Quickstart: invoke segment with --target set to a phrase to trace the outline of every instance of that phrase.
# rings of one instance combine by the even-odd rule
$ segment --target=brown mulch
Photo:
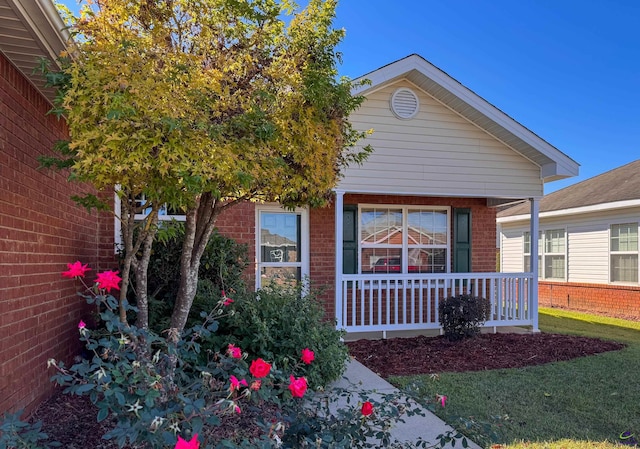
[[[603,352],[622,349],[624,345],[619,343],[583,337],[540,333],[536,334],[485,334],[457,342],[451,342],[442,337],[421,337],[380,340],[361,340],[347,343],[350,354],[366,366],[383,377],[394,375],[405,375],[515,368],[571,359]],[[117,444],[100,439],[112,423],[106,421],[102,423],[96,423],[96,410],[87,397],[70,396],[59,393],[38,407],[31,419],[43,421],[43,431],[49,435],[49,440],[63,443],[62,447],[70,449],[115,449]],[[234,418],[238,422],[229,422],[217,429],[247,429],[252,419],[251,411],[247,410]]]
[[[523,334],[496,333],[498,334],[481,334],[475,337],[453,342],[442,336],[428,337],[399,338],[383,340],[360,340],[347,343],[351,356],[384,378],[394,375],[404,375],[491,370],[506,368],[517,368],[573,359],[598,353],[622,349],[626,346],[620,343],[585,337],[543,333]]]

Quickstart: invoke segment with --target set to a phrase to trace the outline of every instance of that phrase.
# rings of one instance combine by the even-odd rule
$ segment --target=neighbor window
[[[556,230],[548,230],[544,232],[544,244],[543,255],[544,279],[565,279],[565,264],[566,248],[565,229],[558,229]]]
[[[610,264],[611,267],[610,272],[611,282],[619,282],[638,283],[638,223],[621,224],[611,225],[610,232],[610,255],[611,259]]]
[[[449,245],[449,209],[445,207],[387,206],[361,206],[359,213],[359,229],[360,233],[359,246],[360,253],[359,272],[364,273],[447,273],[450,250]]]
[[[566,242],[564,229],[540,231],[538,241],[538,277],[541,279],[565,279]],[[530,232],[525,232],[523,236],[524,271],[531,272],[531,239]]]
[[[296,285],[308,272],[308,220],[306,210],[293,211],[286,211],[279,207],[262,207],[257,210],[257,231],[256,235],[257,243],[257,288],[273,283],[283,285]]]
[[[524,257],[524,272],[531,272],[531,245],[530,232],[524,232],[524,245],[523,249]],[[541,277],[540,273],[542,245],[542,234],[540,231],[538,241],[538,267],[539,277]]]

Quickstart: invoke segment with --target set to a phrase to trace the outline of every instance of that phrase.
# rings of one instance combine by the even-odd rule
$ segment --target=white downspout
[[[335,210],[335,304],[336,326],[338,330],[344,328],[343,323],[343,301],[342,292],[343,260],[343,203],[344,191],[336,190],[335,193],[335,200],[334,204]]]
[[[538,323],[538,274],[539,270],[538,261],[539,247],[538,249],[539,219],[539,204],[540,200],[535,198],[530,198],[530,245],[530,264],[533,277],[530,283],[529,295],[530,301],[530,315],[532,319],[532,332],[539,332]]]

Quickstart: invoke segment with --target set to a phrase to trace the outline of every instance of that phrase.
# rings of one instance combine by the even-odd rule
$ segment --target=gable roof
[[[540,167],[542,179],[546,182],[572,177],[578,174],[579,164],[556,148],[460,83],[415,53],[364,75],[354,81],[370,80],[370,84],[360,86],[354,90],[354,94],[365,95],[395,81],[406,79],[443,104]]]
[[[546,195],[541,199],[539,207],[540,214],[547,212],[574,210],[591,206],[617,203],[622,206],[633,200],[640,202],[640,159],[633,162]],[[498,213],[498,218],[521,216],[527,216],[521,218],[528,218],[530,207],[528,203],[522,203],[504,210]]]
[[[69,34],[62,19],[58,13],[52,0],[0,0],[0,50],[35,86],[42,93],[51,100],[55,95],[55,89],[44,87],[45,82],[43,76],[32,73],[40,58],[46,58],[55,65],[61,51],[65,50],[67,42],[69,42]]]

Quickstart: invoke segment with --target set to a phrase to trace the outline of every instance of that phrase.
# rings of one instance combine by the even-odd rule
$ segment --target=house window
[[[531,272],[531,245],[530,232],[525,232],[523,237],[523,241],[524,267],[524,272]],[[542,240],[541,239],[542,234],[540,231],[538,242],[538,266],[540,269],[541,263]],[[539,277],[542,277],[539,268]]]
[[[256,284],[257,288],[273,283],[280,285],[294,285],[300,281],[308,274],[309,259],[308,242],[308,218],[306,210],[286,211],[279,207],[261,207],[257,209],[257,231],[256,235],[257,243],[257,276]]]
[[[541,279],[565,279],[565,270],[566,248],[565,232],[562,228],[558,230],[548,230],[539,232],[538,243],[538,277]],[[531,239],[530,232],[524,232],[523,237],[524,271],[531,272]]]
[[[543,253],[544,279],[565,279],[565,258],[566,248],[565,229],[558,229],[556,230],[548,230],[544,232],[544,248]]]
[[[628,223],[624,224],[611,225],[610,232],[610,250],[611,282],[619,282],[638,283],[638,223]]]
[[[187,220],[186,219],[185,211],[175,208],[170,207],[164,204],[158,212],[158,221],[179,221],[183,222]],[[146,199],[144,193],[136,197],[136,206],[144,206],[146,203]],[[142,214],[136,214],[134,218],[138,221],[144,220],[149,213],[151,208],[147,208]]]
[[[450,226],[449,209],[445,207],[385,206],[359,206],[359,273],[441,273],[449,271],[450,237],[449,232]]]

